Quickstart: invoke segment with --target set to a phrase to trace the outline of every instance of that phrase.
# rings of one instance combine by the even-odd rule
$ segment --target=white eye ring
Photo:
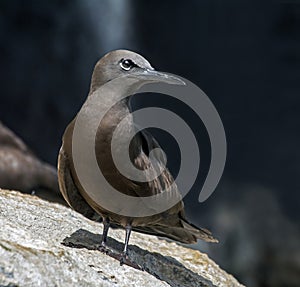
[[[129,71],[133,66],[134,68],[134,64],[132,60],[128,59],[123,59],[120,63],[121,68],[126,71]]]

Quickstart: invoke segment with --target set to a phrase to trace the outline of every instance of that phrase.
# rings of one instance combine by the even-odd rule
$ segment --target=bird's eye
[[[134,62],[132,60],[128,59],[123,59],[122,61],[121,59],[120,65],[122,69],[128,71],[135,66]]]

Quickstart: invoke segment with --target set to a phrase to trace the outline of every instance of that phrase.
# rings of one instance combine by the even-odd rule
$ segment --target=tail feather
[[[204,228],[200,228],[182,219],[181,218],[181,222],[182,224],[184,229],[191,233],[198,239],[205,240],[203,241],[209,242],[213,242],[218,243],[218,240],[213,237],[211,232],[208,230]]]
[[[207,242],[218,242],[218,240],[213,237],[210,231],[203,228],[198,228],[181,219],[182,227],[165,226],[161,225],[157,225],[138,227],[134,227],[133,230],[143,233],[164,237],[183,243],[188,244],[196,243],[198,238]]]

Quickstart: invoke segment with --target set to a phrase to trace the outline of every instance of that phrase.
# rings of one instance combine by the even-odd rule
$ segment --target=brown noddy
[[[186,220],[184,209],[184,205],[182,201],[165,211],[161,213],[143,217],[130,217],[117,214],[103,208],[99,202],[95,202],[82,187],[75,170],[72,152],[72,139],[76,117],[67,127],[63,136],[63,140],[58,159],[58,174],[60,189],[65,199],[70,206],[90,219],[94,219],[100,215],[103,220],[104,227],[101,245],[105,250],[108,230],[111,224],[123,227],[126,231],[125,244],[123,252],[120,256],[120,262],[126,264],[128,245],[131,230],[164,237],[184,243],[196,243],[198,238],[208,242],[218,242],[207,229],[197,227]],[[130,196],[145,197],[157,194],[175,181],[167,168],[156,178],[147,182],[138,182],[125,177],[118,170],[114,164],[111,152],[111,141],[113,132],[123,118],[131,113],[128,99],[123,99],[112,107],[102,120],[97,133],[95,144],[95,149],[98,162],[102,172],[106,175],[106,180],[119,191]],[[126,50],[116,50],[107,54],[96,63],[92,76],[89,97],[107,83],[112,80],[129,74],[136,78],[157,80],[170,83],[181,81],[173,76],[154,70],[148,61],[139,54]],[[160,147],[158,143],[150,133],[141,130],[135,135],[130,145],[130,158],[133,164],[141,170],[150,165],[149,151]],[[134,127],[134,120],[130,117],[126,124],[129,130]],[[110,95],[101,95],[101,100],[104,105]],[[161,158],[157,155],[156,161],[159,165]],[[101,192],[101,185],[98,190]]]

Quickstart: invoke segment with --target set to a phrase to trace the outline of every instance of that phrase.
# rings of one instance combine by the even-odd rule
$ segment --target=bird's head
[[[91,91],[93,91],[105,83],[122,76],[130,75],[131,77],[135,77],[141,81],[148,82],[165,82],[165,83],[181,85],[185,83],[180,79],[167,73],[156,71],[146,59],[140,55],[134,52],[127,50],[115,50],[108,53],[99,60],[95,66],[92,77],[91,86]]]

